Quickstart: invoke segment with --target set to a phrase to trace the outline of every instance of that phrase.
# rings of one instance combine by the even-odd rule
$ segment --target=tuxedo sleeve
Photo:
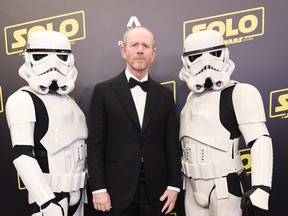
[[[93,191],[101,189],[106,188],[105,172],[104,165],[105,167],[104,160],[105,153],[106,133],[105,129],[106,127],[106,122],[105,107],[103,91],[103,87],[99,84],[95,86],[94,90],[90,104],[88,116],[87,121],[88,128],[87,151],[88,156],[87,156],[89,179],[90,187],[91,191]]]
[[[172,92],[169,89],[168,94],[168,96],[170,109],[169,114],[167,119],[166,130],[165,146],[166,152],[166,156],[168,160],[168,185],[174,187],[181,188],[182,181],[181,178],[181,146],[179,142],[179,122],[177,118],[175,101],[174,100]]]

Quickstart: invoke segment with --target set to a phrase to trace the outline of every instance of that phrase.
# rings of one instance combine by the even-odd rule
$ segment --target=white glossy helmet
[[[186,39],[184,43],[184,50],[182,58],[183,67],[180,72],[179,76],[182,81],[185,81],[189,89],[194,92],[198,93],[202,92],[206,89],[220,90],[227,86],[230,80],[230,77],[235,67],[234,63],[229,59],[229,52],[224,43],[224,39],[218,31],[212,30],[205,30],[190,34]]]
[[[37,31],[32,33],[27,42],[27,48],[25,54],[25,62],[19,70],[19,75],[28,82],[29,85],[32,89],[41,94],[46,94],[49,92],[55,92],[59,94],[69,94],[74,88],[78,72],[74,65],[75,60],[71,50],[71,45],[69,40],[66,36],[59,32],[53,31]]]

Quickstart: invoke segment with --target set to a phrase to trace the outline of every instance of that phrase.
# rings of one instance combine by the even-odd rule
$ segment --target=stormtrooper
[[[78,73],[74,65],[74,57],[71,51],[71,47],[70,42],[66,36],[61,33],[54,31],[38,31],[31,34],[27,42],[27,48],[24,54],[25,62],[19,69],[19,75],[30,84],[21,88],[9,97],[6,104],[6,113],[8,125],[10,129],[14,158],[13,163],[23,183],[28,191],[28,200],[33,216],[69,216],[84,216],[85,188],[87,176],[86,161],[87,150],[85,140],[87,137],[87,129],[85,116],[81,110],[74,101],[68,94],[73,90],[75,81]]]
[[[229,52],[220,33],[214,30],[204,30],[189,35],[184,42],[184,50],[182,58],[183,66],[179,74],[180,79],[185,82],[191,91],[181,112],[180,119],[180,139],[183,153],[182,162],[182,167],[185,178],[185,210],[187,216],[237,216],[251,214],[258,208],[268,210],[269,191],[272,183],[272,162],[273,158],[272,147],[272,142],[265,124],[266,119],[262,99],[258,90],[252,85],[230,80],[231,75],[235,67],[234,63],[229,59]],[[239,141],[241,136],[250,149],[251,157],[251,180],[247,189],[247,184],[242,184],[247,176],[239,153]]]

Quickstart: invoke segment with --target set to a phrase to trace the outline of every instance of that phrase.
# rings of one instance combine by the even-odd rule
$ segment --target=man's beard
[[[145,63],[135,63],[132,65],[134,70],[138,71],[142,71],[146,69],[147,69],[147,64]]]

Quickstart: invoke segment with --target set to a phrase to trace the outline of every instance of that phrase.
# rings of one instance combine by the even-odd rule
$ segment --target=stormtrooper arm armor
[[[264,209],[268,209],[269,190],[272,184],[273,157],[272,142],[265,124],[266,120],[264,108],[261,96],[256,88],[247,84],[237,84],[233,92],[233,103],[236,116],[239,126],[239,128],[244,138],[246,143],[251,149],[251,160],[252,180],[253,192],[249,194],[249,198],[254,206]]]
[[[33,198],[39,206],[41,206],[56,197],[55,196],[54,194],[51,190],[45,178],[44,177],[42,172],[36,160],[35,159],[23,154],[14,160],[13,162],[19,174],[27,189]]]
[[[252,176],[251,174],[252,180],[252,186],[262,185],[271,188],[272,180],[273,158],[273,154],[272,143],[271,138],[267,135],[263,134],[254,140],[250,142],[248,146],[252,149],[250,150],[251,158],[251,164]],[[255,125],[254,124],[255,128],[265,126],[262,124],[258,124],[260,125]],[[247,133],[253,133],[253,131],[251,131]],[[245,127],[242,124],[241,128]]]
[[[36,202],[41,208],[42,215],[51,216],[64,216],[64,211],[60,204],[54,201],[55,195],[51,190],[37,162],[34,158],[29,156],[25,154],[23,154],[16,158],[13,162],[21,178],[30,194]]]
[[[273,158],[273,154],[271,138],[264,134],[253,140],[247,145],[251,148],[250,152],[251,156],[251,183],[253,188],[249,191],[244,195],[251,200],[252,205],[263,209],[268,210],[269,191],[271,187],[272,182]],[[255,123],[246,127],[249,128],[253,125],[257,133],[262,130],[258,128],[264,128],[264,123],[260,123],[256,124]],[[253,130],[247,130],[243,129],[248,125],[241,125],[241,129],[243,136],[250,136]]]
[[[35,112],[33,102],[31,98],[27,93],[22,91],[18,91],[9,97],[6,106],[6,111],[7,119],[10,131],[14,154],[14,159],[13,163],[25,186],[38,205],[40,206],[49,201],[55,197],[43,175],[42,171],[33,155],[34,137]]]

